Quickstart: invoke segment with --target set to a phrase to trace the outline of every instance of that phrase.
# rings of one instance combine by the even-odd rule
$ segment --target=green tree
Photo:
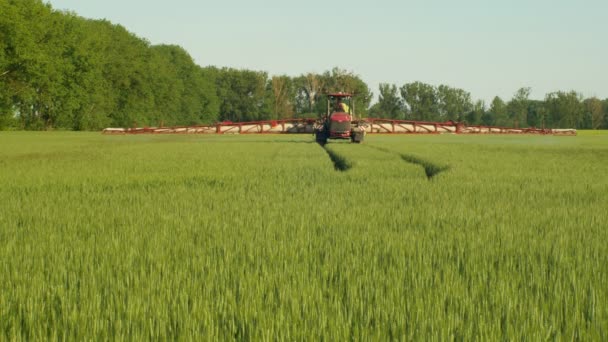
[[[535,127],[544,127],[546,119],[547,113],[546,107],[544,101],[534,100],[528,100],[527,118],[527,122],[528,126]]]
[[[13,72],[11,65],[13,61],[12,56],[10,56],[9,41],[11,38],[11,30],[14,30],[14,25],[10,21],[15,20],[16,16],[13,7],[8,5],[8,1],[2,0],[0,3],[0,130],[5,129],[11,125],[14,112],[11,98],[13,94],[13,92],[10,86],[11,72]]]
[[[272,119],[281,119],[292,118],[294,115],[294,105],[293,100],[295,97],[295,93],[294,84],[291,78],[285,75],[280,76],[273,76],[269,83],[270,89],[272,93]]]
[[[150,113],[155,113],[154,87],[149,81],[151,76],[150,63],[152,56],[152,51],[148,42],[138,38],[119,25],[113,25],[105,29],[110,29],[109,36],[111,42],[104,43],[104,53],[107,59],[103,66],[104,76],[109,82],[113,90],[114,100],[116,104],[113,111],[109,114],[115,124],[120,126],[143,125],[157,125],[159,118]]]
[[[313,73],[309,73],[298,76],[293,80],[295,91],[293,102],[294,101],[296,116],[313,117],[320,115],[322,113],[317,111],[318,109],[317,103],[322,102],[323,89],[325,88],[323,76]]]
[[[605,110],[604,105],[601,100],[595,97],[587,99],[584,102],[586,113],[586,117],[588,117],[588,123],[584,128],[599,129],[603,125],[604,121],[604,114]]]
[[[55,20],[49,6],[35,0],[11,1],[0,2],[0,29],[3,59],[0,71],[3,93],[0,98],[3,102],[4,111],[13,111],[17,114],[22,126],[29,129],[44,127],[45,118],[48,114],[46,106],[51,105],[52,98],[48,90],[53,90],[59,71],[59,66],[53,65],[53,57],[57,56],[48,44],[52,39]]]
[[[16,114],[22,128],[30,129],[49,129],[54,128],[81,129],[99,129],[109,125],[123,126],[156,124],[163,121],[173,124],[187,124],[215,121],[219,106],[214,81],[206,78],[184,49],[174,46],[151,47],[147,41],[137,37],[120,26],[104,21],[84,19],[72,13],[55,11],[48,5],[39,0],[0,0],[0,115],[3,125]]]
[[[475,103],[472,107],[472,108],[466,116],[466,122],[470,125],[479,125],[482,123],[482,119],[486,111],[486,106],[484,101],[483,100],[479,100],[475,102]]]
[[[408,108],[409,115],[408,119],[414,120],[431,121],[435,121],[439,119],[439,99],[435,87],[421,82],[414,82],[406,84],[400,88],[400,93]]]
[[[513,127],[523,127],[527,126],[527,120],[529,104],[529,97],[531,92],[531,88],[527,87],[523,87],[518,89],[511,100],[508,104],[507,107],[509,115],[509,118]]]
[[[601,128],[606,129],[608,129],[608,98],[603,101],[604,115],[603,126],[602,124]]]
[[[404,119],[404,105],[399,93],[397,86],[393,84],[391,85],[382,82],[379,86],[379,100],[371,109],[370,107],[369,115],[373,117],[389,118],[394,119]]]
[[[106,51],[111,50],[113,39],[112,25],[108,21],[86,20],[69,13],[62,14],[65,23],[63,35],[64,41],[63,55],[65,64],[70,65],[63,73],[63,95],[57,98],[61,108],[58,110],[64,114],[58,116],[54,123],[56,127],[80,130],[100,129],[112,124],[111,113],[116,109],[118,92],[107,77],[107,69],[110,54]]]
[[[492,102],[488,111],[488,116],[484,122],[489,125],[502,126],[509,126],[508,119],[507,106],[503,100],[499,96],[495,96]]]
[[[250,121],[270,119],[270,111],[268,108],[267,90],[268,76],[265,72],[224,68],[219,70],[216,80],[216,86],[218,89],[218,96],[220,100],[220,119],[237,122],[240,121]]]
[[[574,91],[567,92],[557,91],[546,95],[545,101],[547,109],[547,119],[550,123],[550,127],[557,128],[579,128],[582,126],[585,109],[584,105],[582,101],[582,96]]]
[[[54,95],[56,114],[49,124],[57,128],[83,130],[100,129],[108,126],[111,122],[108,114],[112,107],[110,92],[108,85],[103,76],[102,67],[105,55],[100,50],[98,30],[99,22],[83,19],[71,13],[57,13],[58,21],[62,21],[61,32],[62,46],[61,59],[64,66],[61,76],[63,80],[58,87],[62,90]],[[108,25],[106,22],[100,25]]]
[[[208,123],[217,120],[218,102],[212,79],[206,78],[200,67],[195,64],[191,57],[183,48],[173,45],[160,45],[151,47],[157,58],[151,68],[153,77],[150,81],[154,86],[154,98],[157,110],[157,119],[163,119],[173,125],[178,124],[193,124]]]
[[[445,85],[441,85],[437,88],[438,108],[439,115],[437,119],[441,121],[445,121],[449,120],[456,121],[463,121],[466,114],[474,110],[470,93],[462,89],[454,88]]]

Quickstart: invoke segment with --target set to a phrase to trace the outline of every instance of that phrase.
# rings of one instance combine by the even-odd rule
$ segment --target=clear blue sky
[[[560,90],[576,90],[586,96],[608,98],[608,0],[512,0],[508,1],[480,0],[382,0],[370,1],[316,0],[302,1],[270,0],[266,1],[238,0],[211,1],[184,0],[162,1],[136,0],[45,0],[56,9],[72,11],[86,18],[103,18],[123,26],[154,44],[176,44],[184,47],[200,66],[212,65],[268,71],[271,75],[282,74],[293,76],[308,72],[323,72],[336,66],[353,71],[366,81],[376,96],[378,84],[382,82],[400,85],[416,80],[436,85],[446,84],[470,91],[473,98],[489,102],[495,94],[509,100],[518,88],[528,86],[532,88],[532,98],[541,99],[549,92]]]

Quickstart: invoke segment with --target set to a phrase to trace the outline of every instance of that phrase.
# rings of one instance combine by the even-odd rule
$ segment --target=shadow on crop
[[[318,142],[319,146],[321,146],[328,155],[333,164],[336,171],[344,172],[347,171],[353,167],[353,163],[351,162],[343,156],[330,149],[327,148],[326,143]]]
[[[405,154],[400,154],[401,158],[405,161],[409,163],[415,164],[423,167],[426,175],[429,180],[430,180],[436,175],[449,169],[449,166],[442,165],[438,165],[413,155]]]
[[[435,176],[442,172],[449,170],[451,168],[447,165],[443,165],[437,164],[425,159],[409,154],[398,153],[385,148],[374,146],[367,145],[368,147],[384,152],[392,154],[398,154],[403,161],[423,167],[426,176],[429,181]]]

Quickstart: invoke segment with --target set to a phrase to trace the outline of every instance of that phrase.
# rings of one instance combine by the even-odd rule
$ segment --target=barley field
[[[330,340],[608,340],[608,135],[583,133],[575,137],[533,136],[400,136],[370,135],[363,144],[332,142],[322,147],[310,135],[215,136],[190,135],[104,136],[98,133],[48,132],[1,132],[0,141],[0,340]]]

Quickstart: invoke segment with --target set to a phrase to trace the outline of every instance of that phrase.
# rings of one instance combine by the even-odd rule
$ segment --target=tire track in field
[[[353,163],[343,156],[330,149],[326,148],[326,144],[323,144],[319,143],[319,145],[328,155],[333,164],[336,171],[344,172],[347,171],[353,167]]]
[[[385,148],[374,146],[368,145],[364,145],[373,149],[387,153],[399,155],[402,160],[406,162],[420,166],[424,169],[427,179],[430,180],[435,176],[442,172],[446,171],[450,169],[450,165],[441,165],[419,157],[414,155],[396,152]]]

